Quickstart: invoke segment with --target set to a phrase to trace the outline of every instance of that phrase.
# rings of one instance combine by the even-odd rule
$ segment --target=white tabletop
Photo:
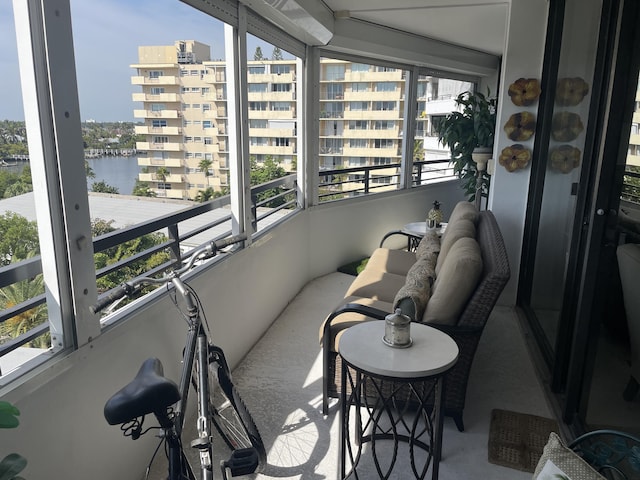
[[[432,327],[414,322],[411,323],[411,336],[413,343],[409,348],[396,348],[388,346],[382,340],[384,335],[385,321],[367,321],[354,326],[346,330],[340,339],[339,346],[339,353],[346,361],[355,367],[369,373],[398,378],[416,378],[439,374],[451,368],[457,360],[459,351],[456,343],[450,336]]]
[[[418,236],[424,236],[427,230],[427,226],[426,222],[415,222],[409,223],[404,225],[403,230],[410,234]],[[442,235],[446,229],[447,223],[441,223],[441,227],[437,227],[435,230],[438,235]]]

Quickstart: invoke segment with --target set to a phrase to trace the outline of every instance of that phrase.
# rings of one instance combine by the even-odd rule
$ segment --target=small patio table
[[[442,410],[445,386],[444,374],[456,364],[459,351],[456,342],[446,334],[432,327],[415,323],[411,324],[411,345],[407,348],[393,348],[383,342],[385,321],[370,321],[353,326],[344,332],[339,343],[339,352],[343,360],[341,383],[340,430],[340,467],[339,478],[371,478],[368,474],[357,474],[362,455],[370,453],[363,451],[364,444],[370,444],[370,452],[379,478],[390,478],[397,458],[400,441],[408,444],[411,468],[416,478],[424,479],[432,462],[432,480],[437,480],[441,450],[443,419]],[[413,384],[434,378],[431,389],[416,388]],[[379,442],[393,441],[392,450]],[[425,451],[427,455],[417,455],[417,448]],[[351,423],[355,424],[353,436],[350,432]],[[347,456],[351,470],[347,473]]]

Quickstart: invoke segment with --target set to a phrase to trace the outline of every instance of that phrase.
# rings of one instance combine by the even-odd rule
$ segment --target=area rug
[[[533,473],[539,460],[551,432],[559,432],[558,423],[554,420],[538,416],[497,409],[493,409],[491,416],[488,450],[488,461],[492,463],[514,469]]]

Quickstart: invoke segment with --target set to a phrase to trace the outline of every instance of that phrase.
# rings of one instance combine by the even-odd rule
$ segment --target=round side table
[[[343,363],[341,382],[340,437],[340,478],[358,477],[358,465],[363,454],[363,445],[369,444],[375,467],[380,478],[389,479],[397,459],[399,442],[408,443],[411,467],[416,478],[424,479],[432,462],[432,479],[437,480],[442,440],[444,389],[444,374],[456,364],[459,351],[456,343],[451,337],[432,327],[417,323],[411,323],[412,346],[405,348],[393,348],[383,343],[385,321],[370,321],[356,325],[346,330],[340,339],[339,350]],[[425,462],[418,462],[417,448],[426,451]],[[381,441],[393,441],[392,450],[378,446]],[[350,430],[352,414],[355,426],[352,436]],[[347,473],[347,457],[351,467]]]

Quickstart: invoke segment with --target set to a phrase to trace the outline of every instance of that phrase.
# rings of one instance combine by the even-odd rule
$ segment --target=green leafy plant
[[[26,467],[27,462],[25,458],[18,454],[13,453],[6,456],[0,463],[0,480],[24,480],[23,478],[17,475]],[[16,428],[19,424],[18,417],[20,414],[19,410],[11,404],[5,401],[0,401],[0,428]]]
[[[434,124],[439,140],[445,147],[449,147],[455,174],[462,180],[462,187],[471,201],[475,200],[477,167],[471,155],[474,150],[482,148],[490,150],[493,146],[496,122],[496,99],[478,92],[467,91],[460,94],[455,100],[457,107],[462,107],[461,111],[454,111],[439,122]],[[489,183],[488,173],[482,172],[482,190],[487,192]]]

